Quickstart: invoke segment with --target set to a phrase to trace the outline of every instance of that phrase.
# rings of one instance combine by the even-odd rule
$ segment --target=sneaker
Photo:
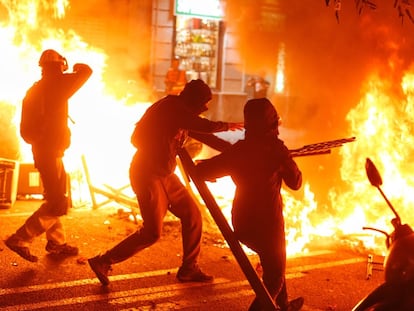
[[[180,267],[177,273],[177,279],[182,282],[212,282],[214,278],[213,277],[202,272],[198,265],[193,265],[195,266],[187,267]]]
[[[299,311],[302,307],[304,304],[304,299],[303,297],[299,297],[290,301],[288,306],[287,311]]]
[[[108,272],[112,270],[110,264],[106,263],[101,259],[103,258],[99,255],[92,258],[88,259],[88,262],[91,268],[103,286],[105,286],[109,285]]]
[[[73,256],[74,256],[78,255],[79,251],[77,247],[72,246],[66,243],[62,244],[56,244],[58,243],[49,240],[46,246],[46,251],[54,255]]]
[[[14,234],[8,238],[5,242],[5,245],[10,249],[15,252],[23,258],[28,261],[32,262],[36,262],[38,261],[38,257],[31,254],[29,248],[24,246],[19,245],[19,240]]]

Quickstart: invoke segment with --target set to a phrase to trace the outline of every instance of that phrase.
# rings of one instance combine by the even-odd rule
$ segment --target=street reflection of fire
[[[309,250],[321,239],[327,238],[334,244],[348,243],[355,246],[374,247],[383,252],[383,237],[361,231],[364,225],[391,230],[389,223],[392,215],[382,198],[366,179],[364,168],[365,157],[372,157],[383,175],[384,183],[383,188],[400,213],[403,220],[410,222],[410,211],[414,198],[413,192],[414,178],[411,173],[414,167],[408,160],[412,158],[413,150],[414,75],[408,72],[400,82],[402,94],[396,95],[390,85],[395,82],[385,80],[374,75],[367,78],[362,98],[348,113],[349,132],[346,136],[357,136],[357,141],[341,147],[338,151],[341,161],[341,184],[330,189],[326,194],[330,205],[320,204],[315,200],[311,182],[304,175],[304,184],[300,192],[294,193],[283,189],[288,247],[288,254],[292,255]],[[82,206],[90,199],[82,168],[81,155],[85,155],[93,181],[119,188],[128,183],[128,166],[134,150],[130,144],[130,135],[134,125],[150,103],[127,103],[127,98],[120,98],[107,93],[103,77],[107,56],[104,51],[89,45],[73,31],[66,32],[53,28],[43,29],[34,42],[31,36],[37,31],[36,26],[41,24],[37,15],[41,1],[2,1],[9,13],[9,24],[0,23],[0,45],[2,49],[0,83],[3,87],[0,96],[0,102],[15,107],[16,140],[17,139],[21,100],[27,88],[40,77],[40,70],[37,66],[37,61],[42,49],[53,48],[62,52],[71,64],[78,61],[90,64],[94,71],[93,76],[70,101],[70,116],[75,122],[71,124],[72,132],[72,145],[65,157],[66,166],[72,177],[72,193],[74,206]],[[231,201],[234,193],[234,185],[229,177],[208,184],[226,216],[230,220]],[[50,7],[42,9],[52,10],[57,18],[63,18],[68,1],[48,1]],[[21,161],[31,162],[30,148],[21,141]],[[124,94],[133,91],[126,89]]]

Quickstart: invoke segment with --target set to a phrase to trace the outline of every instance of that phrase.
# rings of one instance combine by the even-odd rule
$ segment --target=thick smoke
[[[246,64],[246,70],[253,72],[258,68],[271,74],[275,70],[278,45],[282,42],[285,46],[286,60],[285,64],[288,99],[283,101],[278,97],[272,97],[273,101],[282,116],[284,126],[295,132],[301,133],[291,139],[287,136],[287,142],[299,147],[304,144],[344,137],[353,136],[346,121],[347,113],[360,102],[366,81],[374,72],[385,79],[391,80],[394,88],[390,89],[394,96],[400,96],[401,92],[400,87],[402,76],[413,62],[414,25],[407,16],[401,19],[393,1],[377,1],[377,7],[374,11],[367,6],[359,13],[353,0],[343,0],[337,19],[333,5],[327,6],[325,0],[300,0],[284,1],[270,0],[248,1],[232,0],[226,2],[226,24],[235,31],[237,48]],[[298,160],[303,168],[305,175],[311,182],[312,188],[321,198],[326,197],[327,189],[337,185],[339,177],[340,158],[336,152],[329,156],[309,157]]]
[[[150,83],[150,71],[151,23],[151,11],[152,5],[150,0],[137,1],[117,0],[119,1],[101,0],[84,1],[76,0],[71,0],[69,9],[63,22],[66,28],[72,28],[81,35],[89,44],[103,49],[108,56],[108,61],[104,78],[110,91],[123,98],[129,92],[132,97],[131,102],[147,101],[150,96],[148,90],[151,90]]]
[[[288,1],[266,0],[256,1],[253,6],[250,1],[244,1],[227,1],[226,10],[226,22],[235,30],[237,46],[248,72],[253,72],[258,69],[270,72],[275,70],[279,44],[284,43],[286,52],[287,89],[291,97],[289,115],[284,117],[290,126],[320,129],[322,122],[324,127],[321,134],[314,137],[323,139],[330,135],[341,134],[346,128],[344,122],[346,113],[358,101],[361,86],[367,75],[374,70],[380,71],[386,77],[395,77],[397,84],[403,71],[408,68],[414,57],[412,52],[413,44],[413,25],[407,17],[402,21],[393,5],[393,1],[381,2],[375,11],[367,7],[359,15],[353,0],[343,1],[338,22],[333,6],[326,6],[325,1],[304,0]]]

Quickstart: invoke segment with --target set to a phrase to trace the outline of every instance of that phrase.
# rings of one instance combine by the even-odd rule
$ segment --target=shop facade
[[[185,71],[186,80],[200,78],[209,84],[213,92],[213,99],[207,116],[210,118],[237,122],[243,119],[242,109],[247,99],[265,94],[271,99],[278,101],[278,107],[288,107],[289,95],[284,85],[285,55],[285,47],[280,43],[280,51],[272,47],[272,55],[266,58],[265,70],[252,64],[258,58],[264,59],[262,54],[266,47],[258,47],[248,42],[241,46],[239,39],[244,37],[239,26],[267,31],[270,35],[263,40],[263,36],[256,36],[264,41],[280,42],[273,38],[274,34],[283,29],[283,17],[278,0],[268,0],[257,3],[238,2],[226,0],[105,0],[103,5],[112,16],[109,20],[107,14],[91,15],[74,6],[67,20],[68,26],[73,27],[93,45],[103,48],[109,56],[104,78],[109,82],[110,91],[121,97],[130,88],[134,88],[132,101],[152,101],[166,95],[165,77],[174,59],[179,59],[179,67]],[[244,19],[240,26],[231,19],[238,18],[242,11]],[[257,55],[246,54],[246,45],[250,50],[257,51]],[[236,14],[236,16],[226,16],[224,12]],[[112,79],[121,75],[122,79]]]
[[[223,20],[224,11],[220,0],[153,0],[152,5],[152,46],[151,57],[153,86],[159,96],[163,95],[165,88],[165,76],[171,64],[172,59],[176,58],[180,59],[180,68],[185,71],[187,80],[200,78],[210,86],[213,92],[213,99],[210,105],[209,117],[215,119],[224,119],[230,121],[242,121],[242,109],[247,97],[245,75],[241,69],[243,65],[234,43],[234,33],[227,26]]]

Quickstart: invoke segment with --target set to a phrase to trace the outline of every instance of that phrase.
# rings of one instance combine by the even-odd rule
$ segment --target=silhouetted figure
[[[283,141],[278,138],[279,117],[271,102],[266,98],[248,100],[244,108],[245,138],[235,143],[231,148],[212,158],[199,162],[196,168],[196,174],[208,181],[222,176],[230,175],[235,183],[236,189],[232,211],[232,223],[238,239],[258,254],[263,270],[263,282],[270,294],[276,301],[281,310],[299,310],[303,304],[303,298],[298,298],[289,303],[287,293],[285,280],[286,252],[282,197],[280,191],[283,182],[293,190],[298,190],[302,183],[302,174]],[[263,310],[257,297],[248,310]]]
[[[130,166],[130,183],[137,197],[143,222],[141,228],[104,253],[88,260],[91,267],[100,281],[105,286],[109,284],[108,273],[111,269],[111,265],[124,261],[143,249],[155,243],[161,236],[164,218],[168,210],[181,220],[183,251],[182,264],[177,273],[178,280],[182,282],[194,281],[199,282],[212,282],[213,277],[202,272],[198,264],[202,231],[202,219],[200,211],[189,192],[175,173],[177,153],[184,143],[188,135],[204,133],[210,133],[205,137],[214,136],[211,133],[222,131],[241,129],[243,125],[236,123],[216,122],[200,117],[200,114],[208,109],[207,105],[212,97],[211,89],[201,79],[189,81],[179,96],[168,95],[156,102],[148,109],[137,123],[131,138],[131,142],[137,149]],[[222,147],[230,147],[229,143],[225,142]]]
[[[187,82],[186,73],[185,71],[179,68],[180,62],[178,58],[173,58],[171,62],[171,66],[168,70],[166,74],[165,80],[166,90],[166,94],[171,95],[178,95],[184,88]]]
[[[64,229],[61,222],[60,217],[67,214],[69,208],[66,184],[67,178],[62,159],[65,151],[70,145],[70,130],[68,126],[68,100],[91,76],[92,70],[87,64],[74,64],[72,73],[63,73],[69,68],[66,59],[54,50],[46,50],[41,54],[39,65],[42,69],[42,78],[27,91],[23,104],[21,126],[21,134],[24,139],[31,144],[35,167],[39,171],[44,189],[45,202],[25,222],[18,230],[4,242],[7,246],[28,261],[36,262],[39,258],[31,253],[28,246],[36,236],[46,233],[47,242],[46,251],[53,254],[69,256],[78,254],[78,248],[67,244]],[[28,105],[37,108],[31,113],[42,112],[38,115],[39,119],[33,121],[40,122],[31,128],[26,125],[31,123],[25,119],[30,117],[25,110]]]
[[[266,98],[267,94],[270,84],[263,76],[251,76],[247,82],[246,87],[247,97],[248,99],[259,98]]]

